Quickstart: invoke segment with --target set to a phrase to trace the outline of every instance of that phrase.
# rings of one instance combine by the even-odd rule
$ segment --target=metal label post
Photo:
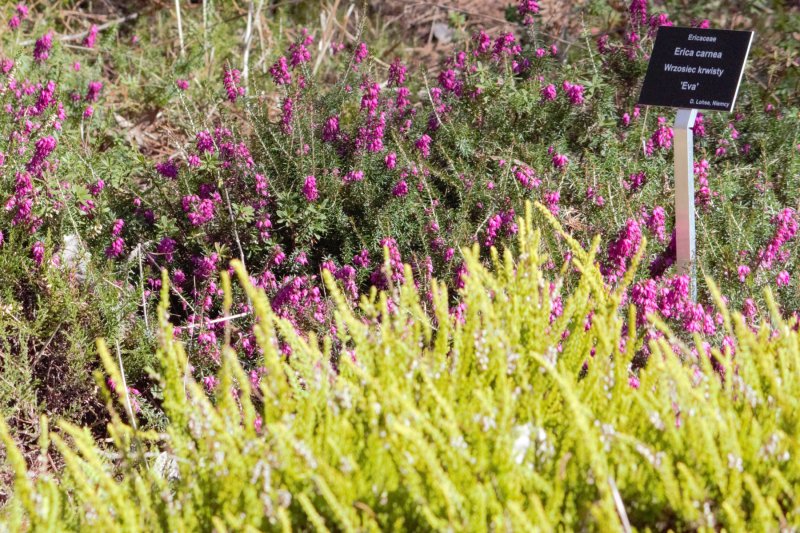
[[[697,288],[696,271],[695,238],[695,202],[694,179],[693,150],[693,128],[697,113],[697,109],[679,109],[674,122],[674,163],[675,197],[676,264],[679,274],[687,274],[690,279],[690,290],[692,301],[696,301]]]

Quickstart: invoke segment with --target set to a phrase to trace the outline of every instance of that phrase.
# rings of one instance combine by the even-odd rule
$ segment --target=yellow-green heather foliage
[[[551,323],[550,281],[542,269],[546,260],[528,215],[520,230],[518,256],[494,254],[493,269],[483,268],[475,251],[464,251],[470,274],[463,294],[466,310],[463,325],[450,320],[444,287],[434,290],[435,320],[431,320],[411,282],[363,301],[359,313],[351,310],[329,276],[325,279],[337,305],[337,340],[297,336],[289,323],[275,316],[263,294],[250,285],[241,264],[234,267],[253,304],[267,375],[254,391],[230,348],[225,349],[217,395],[213,400],[189,376],[184,348],[174,338],[162,304],[160,360],[164,410],[171,421],[164,435],[137,429],[123,399],[107,393],[113,444],[95,442],[86,430],[63,423],[40,439],[43,459],[51,444],[64,459],[64,472],[30,475],[4,424],[0,426],[8,461],[16,473],[13,499],[5,509],[7,529],[123,531],[374,530],[530,531],[539,530],[715,529],[769,531],[798,524],[800,389],[798,333],[775,312],[771,324],[756,332],[723,310],[727,332],[737,340],[737,355],[713,353],[727,371],[715,373],[705,352],[697,359],[663,327],[666,339],[652,343],[649,364],[639,375],[639,389],[629,386],[629,365],[637,340],[628,337],[624,354],[619,352],[627,317],[619,312],[620,293],[605,290],[592,253],[574,246],[572,266],[583,274],[571,293],[563,296],[563,315]],[[103,342],[98,343],[107,374],[119,384],[122,378]],[[278,338],[292,346],[288,361],[278,350]],[[339,354],[337,375],[329,364],[335,345]],[[592,312],[591,328],[585,330],[586,316]]]

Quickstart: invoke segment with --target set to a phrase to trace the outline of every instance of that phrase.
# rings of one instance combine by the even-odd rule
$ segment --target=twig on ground
[[[119,18],[97,26],[98,31],[101,31],[110,27],[136,19],[139,15],[137,12],[123,17]],[[89,34],[89,30],[67,35],[59,35],[54,37],[55,41],[64,42],[81,40]],[[20,45],[25,46],[29,46],[35,43],[35,40],[28,40],[20,42]]]

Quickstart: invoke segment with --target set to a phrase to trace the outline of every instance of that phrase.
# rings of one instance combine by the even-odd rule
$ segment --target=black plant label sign
[[[706,29],[661,26],[658,31],[639,99],[639,104],[705,110],[732,111],[738,92],[754,32]]]

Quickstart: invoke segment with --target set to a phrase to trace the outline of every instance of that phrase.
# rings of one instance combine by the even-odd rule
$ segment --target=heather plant
[[[267,289],[274,310],[302,331],[331,332],[334,325],[320,272],[330,270],[354,302],[373,285],[383,289],[405,279],[404,260],[431,310],[433,276],[447,282],[453,296],[468,272],[458,249],[477,243],[486,262],[492,245],[514,245],[515,217],[526,200],[538,200],[585,247],[597,233],[603,236],[597,256],[607,289],[614,290],[647,236],[644,260],[623,300],[637,304],[640,335],[654,335],[644,316],[657,311],[687,342],[699,330],[719,345],[728,344],[708,289],[701,284],[699,304],[690,300],[686,279],[673,269],[670,114],[635,107],[635,94],[656,29],[672,19],[639,1],[622,8],[594,1],[586,16],[608,19],[621,32],[579,37],[570,48],[546,38],[535,1],[516,5],[519,32],[491,35],[483,30],[461,42],[438,69],[430,72],[408,65],[407,58],[384,54],[359,25],[351,42],[344,44],[334,35],[291,26],[274,30],[269,51],[261,42],[258,69],[223,43],[234,41],[236,25],[223,23],[229,12],[205,7],[184,18],[186,34],[171,63],[163,58],[145,26],[88,28],[77,58],[44,28],[13,8],[13,31],[29,40],[11,39],[4,63],[7,135],[27,151],[17,156],[6,146],[4,235],[14,231],[30,267],[47,276],[55,261],[68,276],[118,285],[119,307],[99,310],[105,321],[117,324],[124,358],[149,352],[163,268],[170,276],[170,311],[189,352],[196,378],[213,382],[220,363],[222,292],[217,271],[233,257],[245,263],[255,285]],[[752,80],[745,80],[735,115],[702,114],[695,129],[700,272],[713,272],[726,299],[754,324],[766,316],[760,289],[773,285],[777,302],[787,314],[797,309],[797,284],[790,274],[796,258],[797,128],[788,72],[777,71],[762,85],[764,55],[782,39],[770,37],[753,48]],[[170,148],[147,160],[129,142],[137,136],[115,131],[131,113],[160,108],[181,131],[167,137]],[[240,326],[232,342],[248,372],[258,370],[251,306],[244,292],[235,290],[233,309]],[[572,253],[558,236],[545,239],[554,272],[569,263]],[[122,109],[104,100],[117,89],[130,97]],[[132,382],[143,378],[146,364],[130,362]],[[151,18],[157,28],[171,22],[172,13],[160,12]],[[382,270],[383,247],[389,247],[392,272]],[[693,10],[682,23],[709,24]],[[562,282],[570,288],[576,279],[566,274]],[[451,296],[453,313],[459,313],[458,298]],[[549,215],[536,213],[539,224]]]
[[[303,339],[330,337],[335,368],[349,348],[338,340],[337,303],[322,278],[332,275],[349,305],[378,291],[414,283],[422,312],[436,325],[444,309],[456,321],[466,320],[470,309],[462,294],[474,270],[492,264],[492,246],[519,254],[517,216],[530,199],[545,205],[531,214],[536,226],[557,228],[540,237],[550,322],[571,321],[567,297],[586,283],[573,261],[591,253],[603,291],[619,295],[625,365],[644,370],[665,338],[682,359],[715,350],[738,357],[742,350],[703,274],[715,278],[725,308],[741,310],[748,327],[755,332],[776,313],[790,317],[800,306],[796,275],[800,133],[797,117],[796,7],[736,2],[739,16],[719,3],[592,2],[574,5],[584,33],[551,36],[538,2],[515,2],[508,14],[515,31],[454,33],[453,51],[440,65],[420,64],[385,32],[372,30],[368,11],[351,20],[349,5],[320,6],[310,1],[241,10],[239,4],[176,2],[183,18],[170,10],[148,10],[97,26],[82,20],[84,33],[68,41],[75,19],[63,24],[39,5],[4,6],[0,56],[0,266],[3,369],[0,403],[22,448],[35,439],[41,410],[65,415],[98,430],[101,414],[89,378],[96,361],[93,338],[105,336],[126,380],[114,379],[115,391],[129,395],[140,427],[165,428],[162,387],[148,380],[158,339],[159,295],[167,289],[166,310],[186,353],[188,374],[213,396],[232,348],[254,384],[267,376],[253,295],[236,283],[226,295],[220,271],[236,258],[248,272],[250,284],[268,295],[270,310]],[[656,29],[665,24],[712,26],[755,29],[757,36],[734,114],[700,114],[695,130],[700,299],[691,300],[688,279],[674,268],[671,111],[634,105]],[[291,361],[297,349],[287,331],[275,340],[281,355]],[[447,307],[436,300],[443,297],[434,278],[448,286]],[[460,250],[474,247],[471,263]],[[396,297],[385,303],[394,313]]]
[[[402,261],[410,262],[414,278],[430,301],[430,279],[434,274],[455,289],[463,283],[464,263],[456,250],[478,242],[485,261],[493,244],[514,244],[515,215],[526,200],[539,200],[586,247],[596,233],[606,237],[598,256],[606,285],[614,289],[646,234],[651,244],[643,253],[648,265],[639,271],[628,298],[647,312],[658,311],[679,330],[717,336],[722,322],[704,285],[699,305],[690,300],[686,279],[675,272],[671,190],[671,131],[669,114],[635,107],[635,92],[658,26],[673,23],[665,13],[650,12],[646,2],[634,2],[621,14],[627,31],[620,37],[601,36],[565,53],[538,35],[535,3],[520,3],[521,32],[496,35],[478,32],[442,64],[437,76],[407,68],[402,58],[375,58],[366,42],[320,49],[311,30],[296,31],[279,49],[265,75],[251,77],[247,88],[239,69],[229,61],[219,69],[219,97],[225,101],[220,121],[187,132],[192,139],[172,158],[155,162],[144,179],[151,184],[124,219],[143,219],[132,241],[147,244],[146,284],[154,301],[163,267],[170,269],[175,313],[183,317],[201,356],[196,369],[212,372],[218,361],[222,293],[214,271],[233,257],[246,264],[255,284],[268,290],[276,309],[301,329],[310,325],[323,332],[332,324],[319,278],[323,268],[345,283],[353,300],[372,285],[385,289],[389,280],[381,269],[382,247],[390,248],[393,281],[403,280]],[[772,284],[781,307],[789,313],[798,307],[790,271],[795,252],[797,149],[785,143],[799,134],[796,120],[771,102],[779,92],[767,92],[745,81],[735,116],[701,114],[695,129],[700,272],[716,272],[726,298],[755,322],[765,310],[759,289]],[[571,252],[557,239],[548,241],[555,268],[568,264]],[[252,335],[241,329],[237,347],[250,359],[255,344]],[[236,313],[248,315],[250,308],[240,293],[236,298]],[[327,65],[324,76],[314,75],[319,64]]]
[[[796,319],[784,320],[773,305],[772,325],[753,330],[742,315],[731,316],[718,299],[726,330],[736,341],[738,352],[690,350],[661,323],[664,338],[650,342],[653,355],[646,369],[634,370],[628,365],[637,329],[619,311],[623,289],[633,276],[625,276],[618,290],[607,292],[593,247],[585,250],[571,240],[572,266],[582,273],[573,290],[560,296],[563,313],[553,321],[548,259],[529,215],[519,226],[518,254],[492,252],[492,269],[483,266],[477,246],[463,252],[468,267],[461,319],[449,317],[446,286],[434,282],[433,316],[425,311],[407,265],[405,282],[363,298],[357,313],[330,273],[324,274],[335,308],[336,336],[298,335],[293,324],[274,312],[263,290],[253,286],[240,261],[232,266],[253,304],[265,375],[258,381],[245,373],[229,343],[221,351],[221,373],[212,399],[191,375],[185,349],[168,321],[168,277],[164,276],[159,314],[159,377],[169,424],[161,434],[138,427],[131,397],[118,388],[124,377],[104,342],[98,343],[106,374],[96,376],[101,387],[108,377],[117,386],[107,391],[110,446],[100,445],[84,430],[66,422],[42,433],[37,477],[31,477],[4,424],[1,433],[16,474],[14,501],[5,509],[8,528],[29,530],[98,528],[111,530],[282,529],[353,530],[598,529],[776,529],[796,526],[798,472],[792,457],[799,452],[795,400],[799,357]],[[56,453],[64,457],[65,469],[57,482],[47,467],[47,456]],[[223,272],[224,313],[232,311],[231,282]],[[280,354],[279,343],[292,346],[291,358]]]

